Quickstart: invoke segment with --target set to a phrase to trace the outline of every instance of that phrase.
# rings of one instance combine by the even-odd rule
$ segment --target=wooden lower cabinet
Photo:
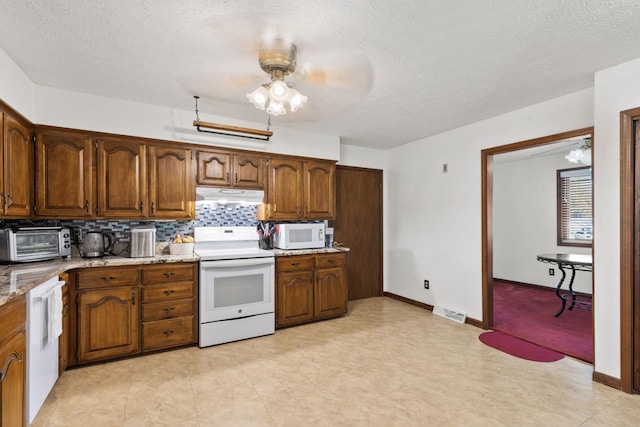
[[[290,326],[307,322],[344,315],[347,311],[347,286],[344,275],[345,253],[336,254],[324,254],[276,257],[276,327]]]
[[[65,273],[63,278],[61,275],[61,280],[64,280],[68,283],[62,286],[62,332],[59,338],[59,377],[69,365],[69,337],[70,315],[68,275]]]
[[[139,287],[116,287],[79,292],[78,297],[78,363],[107,359],[137,353],[139,349],[138,335],[139,331]]]
[[[183,345],[197,342],[197,263],[189,262],[138,266],[89,268],[76,271],[74,275],[77,295],[77,321],[70,322],[77,325],[77,341],[70,340],[70,346],[77,345],[77,357],[75,362],[79,364],[104,360]]]
[[[197,264],[169,264],[146,266],[143,271],[142,340],[142,350],[146,351],[193,343],[197,341],[197,280]]]
[[[25,334],[26,310],[25,298],[21,297],[0,307],[0,335],[0,427],[21,427],[25,425],[26,419],[25,395],[26,375],[26,338]]]

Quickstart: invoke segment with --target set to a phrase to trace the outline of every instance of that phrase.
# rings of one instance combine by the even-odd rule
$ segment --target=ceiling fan
[[[196,94],[205,102],[210,113],[222,116],[242,118],[251,120],[255,118],[253,105],[260,110],[264,110],[271,116],[282,116],[285,121],[313,121],[332,114],[338,114],[358,104],[370,91],[373,85],[373,72],[370,60],[362,53],[345,47],[326,49],[308,37],[301,37],[300,44],[293,43],[294,36],[278,36],[274,31],[264,31],[257,42],[248,43],[247,35],[235,28],[233,34],[224,39],[224,43],[214,47],[215,51],[203,64],[206,71],[185,79],[184,85],[192,94]],[[219,27],[222,33],[226,33],[225,27]]]

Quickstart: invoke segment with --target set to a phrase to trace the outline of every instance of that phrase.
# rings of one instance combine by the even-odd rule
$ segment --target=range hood
[[[208,187],[196,187],[196,201],[210,201],[223,204],[238,204],[257,205],[263,203],[264,195],[264,191],[260,190],[239,189]]]

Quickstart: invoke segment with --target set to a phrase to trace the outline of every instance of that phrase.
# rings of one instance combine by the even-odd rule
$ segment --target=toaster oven
[[[5,262],[29,262],[47,260],[63,257],[69,257],[71,254],[71,234],[69,228],[57,227],[15,227],[0,229],[0,261]]]

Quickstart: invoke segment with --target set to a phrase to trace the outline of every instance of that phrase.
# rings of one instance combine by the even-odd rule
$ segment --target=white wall
[[[591,248],[557,246],[557,170],[578,167],[565,159],[566,152],[559,151],[554,155],[536,156],[514,161],[499,162],[500,155],[494,156],[493,181],[493,231],[494,277],[519,282],[552,287],[556,287],[561,276],[557,266],[536,261],[536,254],[547,253],[568,253],[591,254]],[[573,290],[591,294],[592,290],[591,272],[576,272]],[[556,276],[548,276],[548,268],[554,268]],[[569,284],[564,283],[565,290]]]
[[[594,207],[595,211],[594,234],[595,243],[594,252],[594,278],[597,303],[595,307],[596,326],[594,331],[596,344],[595,353],[596,366],[599,372],[618,378],[620,374],[620,353],[612,350],[620,348],[620,228],[619,219],[620,211],[619,182],[620,164],[620,112],[640,106],[640,58],[632,61],[595,73],[594,162]]]
[[[34,103],[35,101],[35,86],[26,75],[11,58],[6,55],[5,51],[0,48],[0,98],[9,105],[28,119],[32,121],[35,113]]]
[[[587,89],[569,95],[463,127],[390,150],[387,174],[389,185],[387,195],[388,207],[388,225],[385,251],[388,267],[385,272],[386,290],[424,303],[440,305],[465,312],[472,318],[482,319],[481,234],[481,149],[489,148],[590,126],[593,124],[593,89]],[[429,292],[423,288],[422,279],[429,279],[431,284]],[[448,164],[448,173],[441,172],[443,163]]]
[[[334,160],[339,160],[340,152],[340,141],[338,136],[313,133],[273,126],[274,136],[267,142],[198,133],[192,124],[195,117],[195,110],[187,111],[123,100],[57,89],[49,87],[36,86],[36,109],[35,122],[39,124],[73,128],[191,143],[229,147]],[[241,122],[236,120],[205,114],[200,110],[200,120],[228,125],[262,129],[266,129],[266,113],[264,123]]]

